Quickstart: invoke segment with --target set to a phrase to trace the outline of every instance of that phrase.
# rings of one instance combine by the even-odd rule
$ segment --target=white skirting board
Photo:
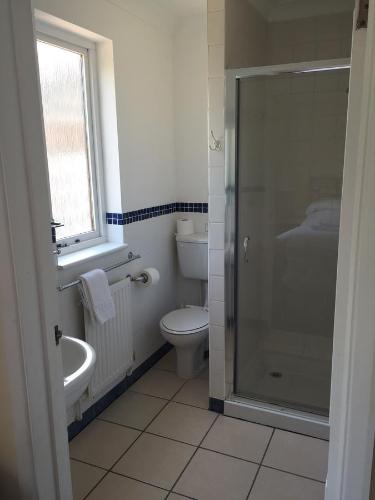
[[[116,313],[116,317],[108,321],[104,325],[100,325],[92,321],[90,315],[86,309],[84,310],[85,330],[85,337],[87,342],[95,349],[97,358],[95,370],[89,385],[89,399],[92,400],[98,399],[108,392],[130,372],[133,364],[133,334],[131,312],[131,282],[129,277],[110,286],[111,293],[115,304]]]

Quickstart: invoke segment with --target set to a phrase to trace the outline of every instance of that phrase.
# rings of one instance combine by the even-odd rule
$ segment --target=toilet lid
[[[169,313],[163,317],[162,322],[163,326],[169,330],[177,332],[183,332],[190,331],[199,330],[208,326],[208,312],[202,308],[196,307],[187,307],[180,309],[176,310]]]

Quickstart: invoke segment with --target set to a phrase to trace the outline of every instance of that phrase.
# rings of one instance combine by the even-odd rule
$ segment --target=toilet
[[[205,283],[205,301],[204,306],[187,306],[168,313],[160,321],[161,334],[168,342],[175,346],[177,355],[177,373],[179,377],[187,379],[193,378],[204,367],[204,347],[208,334],[208,323],[209,319],[208,312],[207,286],[208,274],[208,240],[207,233],[195,233],[188,235],[177,234],[176,238],[179,267],[182,275],[187,278],[200,280]]]

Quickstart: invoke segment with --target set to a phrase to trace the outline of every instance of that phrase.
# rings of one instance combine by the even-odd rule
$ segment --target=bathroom
[[[51,387],[65,375],[50,403],[57,453],[50,474],[39,464],[43,487],[38,499],[159,499],[339,500],[335,474],[339,469],[338,394],[344,392],[339,378],[343,338],[337,333],[343,322],[343,291],[345,246],[350,222],[353,170],[349,169],[357,123],[347,121],[348,103],[355,107],[360,77],[351,73],[352,64],[359,64],[363,31],[358,20],[353,38],[353,13],[359,15],[356,0],[31,0],[38,67],[36,90],[40,95],[45,132],[40,143],[46,169],[39,168],[40,195],[53,226],[40,229],[35,252],[48,257],[48,265],[39,265],[44,295],[54,333],[45,349],[51,373]],[[101,283],[100,300],[107,300],[102,322],[95,307],[94,275]],[[35,227],[43,221],[35,198],[27,211]],[[22,21],[13,11],[13,23]]]

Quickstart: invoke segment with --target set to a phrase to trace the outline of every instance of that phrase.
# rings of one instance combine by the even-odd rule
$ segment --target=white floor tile
[[[262,467],[258,475],[248,500],[323,500],[324,500],[324,484],[308,479],[303,478],[287,473]]]
[[[151,369],[136,382],[132,387],[132,391],[167,399],[171,399],[186,381],[180,378],[174,373],[163,370]]]
[[[190,405],[199,407],[204,409],[208,409],[209,389],[209,384],[207,379],[201,379],[197,378],[188,381],[180,390],[173,399],[174,401]]]
[[[104,412],[100,414],[99,419],[108,421],[142,430],[146,428],[152,420],[168,402],[166,400],[130,391],[127,391],[110,405]]]
[[[94,491],[89,495],[88,500],[124,500],[126,497],[126,500],[164,500],[168,494],[168,492],[158,488],[136,481],[135,480],[110,473],[105,477]]]
[[[195,451],[195,447],[160,437],[147,434],[143,434],[115,466],[113,471],[165,489],[170,489],[181,473]]]
[[[182,404],[171,402],[163,410],[150,425],[146,430],[149,432],[180,441],[197,446],[201,441],[207,432],[217,416],[215,413],[202,409],[189,406]]]
[[[70,442],[70,453],[71,457],[93,465],[109,469],[137,438],[141,432],[135,430],[99,420],[95,420]]]
[[[202,444],[202,447],[212,450],[259,463],[262,459],[272,434],[272,429],[264,426],[224,416],[220,416],[208,433]]]
[[[306,436],[280,430],[276,430],[268,449],[263,463],[265,465],[320,481],[326,481],[328,457],[328,442]]]
[[[106,473],[106,471],[97,467],[73,460],[71,460],[70,465],[72,481],[73,493],[73,500],[83,500],[89,492],[93,489]]]
[[[206,450],[199,449],[175,486],[174,491],[183,495],[201,500],[245,500],[249,491],[257,470],[258,466],[252,463],[226,456]]]

